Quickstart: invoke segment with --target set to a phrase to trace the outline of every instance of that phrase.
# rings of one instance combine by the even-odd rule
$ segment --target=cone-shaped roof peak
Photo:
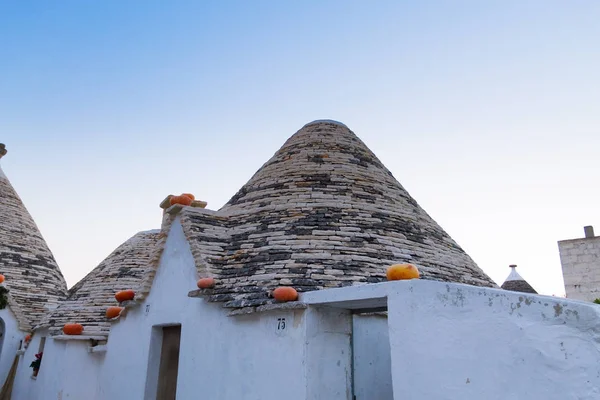
[[[8,179],[0,168],[0,273],[4,275],[6,280],[4,284],[9,290],[9,305],[17,318],[21,329],[26,330],[34,328],[48,310],[58,303],[59,299],[64,298],[67,289],[65,280],[53,256],[33,219]],[[0,143],[0,158],[6,154],[6,147]]]
[[[231,281],[232,291],[236,285],[253,283],[252,275],[269,276],[272,283],[289,284],[304,290],[385,280],[385,267],[400,262],[411,262],[418,265],[425,279],[458,282],[481,286],[498,287],[458,245],[416,202],[368,147],[345,125],[335,121],[319,120],[308,123],[287,140],[271,159],[267,161],[217,214],[228,218],[228,231],[234,230],[233,239],[228,239],[228,249],[237,256],[229,258],[224,267]],[[279,271],[282,279],[278,282]]]

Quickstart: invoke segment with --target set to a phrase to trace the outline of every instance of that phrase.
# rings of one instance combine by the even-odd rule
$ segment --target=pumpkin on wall
[[[171,196],[170,200],[169,200],[171,205],[179,204],[181,205],[188,206],[192,204],[193,200],[192,198],[187,195],[182,195],[178,196]]]
[[[108,307],[105,314],[108,319],[112,319],[117,317],[120,316],[121,312],[123,311],[123,307],[113,306],[109,307]]]
[[[135,297],[135,292],[132,290],[124,290],[116,293],[115,296],[116,300],[120,303],[125,301],[129,301],[134,299]]]
[[[274,297],[276,301],[281,302],[296,301],[298,298],[298,294],[297,292],[294,288],[290,287],[289,287],[284,286],[276,288],[273,292],[273,297]]]
[[[213,288],[215,285],[215,279],[211,277],[205,277],[207,278],[202,278],[197,281],[197,284],[198,288],[202,289],[206,289]]]
[[[400,280],[419,279],[420,275],[419,271],[417,267],[411,264],[396,264],[389,267],[386,272],[386,276],[388,281]]]
[[[68,323],[64,325],[63,329],[63,333],[67,335],[81,335],[84,329],[84,328],[81,324],[75,323]]]

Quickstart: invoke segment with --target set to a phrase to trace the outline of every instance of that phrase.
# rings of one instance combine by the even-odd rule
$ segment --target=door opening
[[[353,400],[394,400],[393,393],[391,367],[391,356],[387,312],[368,312],[366,313],[353,313],[352,318],[352,370]]]
[[[158,383],[156,395],[157,400],[176,400],[178,368],[180,348],[181,325],[175,326],[166,326],[162,328],[162,342],[160,360],[158,375]]]

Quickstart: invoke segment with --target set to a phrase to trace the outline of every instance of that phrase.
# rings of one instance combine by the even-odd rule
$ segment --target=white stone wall
[[[600,306],[593,304],[545,296],[532,295],[487,288],[422,280],[412,280],[338,289],[305,294],[302,299],[314,305],[340,307],[364,306],[374,299],[387,298],[392,380],[394,399],[481,400],[543,399],[548,400],[595,400],[600,398]]]
[[[593,301],[600,297],[600,237],[594,237],[562,241],[558,242],[564,282],[567,298],[585,301]]]
[[[36,379],[32,379],[32,370],[29,366],[34,359],[34,355],[39,351],[39,342],[42,335],[37,332],[37,337],[32,342],[26,353],[21,359],[18,370],[12,400],[58,400],[75,399],[98,400],[103,398],[97,396],[99,391],[97,378],[102,364],[102,354],[92,354],[88,353],[89,342],[76,340],[70,341],[55,341],[47,337],[41,366]]]
[[[551,400],[590,400],[600,398],[600,306],[576,301],[456,284],[419,280],[364,285],[304,293],[300,298],[311,306],[306,310],[288,310],[229,317],[221,305],[186,296],[195,286],[197,271],[180,223],[177,219],[173,224],[150,294],[143,303],[113,325],[105,353],[88,354],[86,342],[47,341],[41,370],[37,380],[30,380],[31,370],[28,366],[37,350],[43,331],[37,332],[20,366],[13,400],[58,399],[105,400],[119,398],[152,399],[147,378],[152,366],[149,360],[153,327],[177,323],[182,325],[177,398],[183,399],[243,400],[351,400],[353,394],[360,400],[370,400],[369,385],[388,385],[391,380],[394,399],[503,400],[525,398]],[[352,343],[352,315],[348,308],[378,307],[388,304],[387,335],[385,319],[378,319],[371,325],[367,317],[354,325],[357,341]],[[378,374],[360,373],[361,365],[355,365],[354,373],[360,374],[352,394],[352,347],[378,363]],[[381,396],[390,396],[389,386]]]
[[[103,367],[98,378],[100,391],[97,400],[120,398],[144,399],[147,385],[152,326],[180,323],[182,327],[177,392],[180,399],[204,398],[214,400],[245,399],[262,400],[279,399],[283,396],[289,399],[306,399],[306,389],[303,368],[305,346],[304,311],[287,311],[232,317],[227,317],[227,310],[219,303],[208,303],[200,298],[187,297],[188,291],[196,289],[197,273],[193,259],[179,221],[174,221],[151,291],[144,304],[128,313],[126,317],[113,325],[109,339]],[[285,330],[280,322],[285,317]]]
[[[0,389],[4,383],[10,369],[12,365],[21,340],[23,340],[26,334],[19,330],[18,321],[8,305],[6,308],[0,311],[0,317],[4,323],[4,331],[3,338],[0,342],[2,346],[0,350]]]

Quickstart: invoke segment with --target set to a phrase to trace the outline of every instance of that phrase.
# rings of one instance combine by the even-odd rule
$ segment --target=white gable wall
[[[47,329],[40,329],[35,332],[25,352],[20,358],[12,394],[13,400],[25,400],[42,398],[43,393],[49,399],[56,399],[61,385],[61,379],[63,375],[62,369],[70,360],[65,359],[63,348],[66,344],[63,342],[57,345],[47,336]],[[35,355],[40,351],[40,343],[43,337],[47,337],[43,352],[42,362],[38,376],[32,380],[33,370],[29,366],[35,359]]]
[[[9,305],[0,311],[0,317],[4,323],[4,331],[3,338],[0,342],[2,343],[2,347],[0,350],[0,389],[4,383],[10,369],[12,365],[21,340],[23,340],[26,334],[21,331],[18,326],[18,322]]]
[[[122,398],[143,399],[146,388],[147,369],[153,325],[182,324],[178,381],[178,399],[204,398],[214,400],[245,399],[278,400],[282,395],[291,400],[306,399],[306,387],[303,369],[304,347],[304,311],[287,311],[232,317],[227,317],[227,310],[220,304],[207,303],[203,299],[187,297],[188,291],[196,289],[197,273],[194,260],[178,219],[172,225],[151,291],[145,302],[140,307],[130,310],[126,316],[112,326],[107,352],[100,376],[101,395],[97,399]],[[282,330],[281,318],[285,318],[286,328]]]

